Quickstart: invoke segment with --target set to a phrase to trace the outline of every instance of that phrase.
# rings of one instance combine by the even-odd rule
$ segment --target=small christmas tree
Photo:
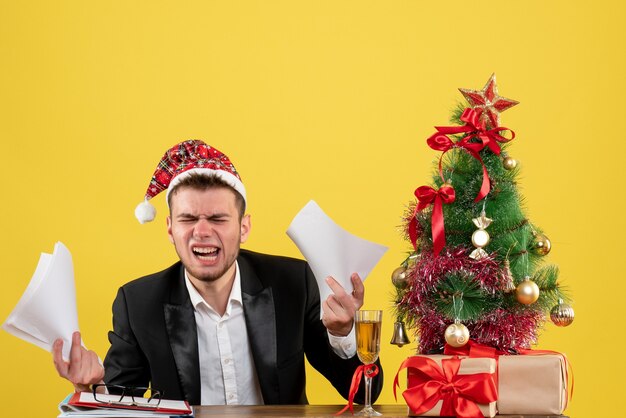
[[[419,335],[418,353],[440,352],[446,343],[455,347],[463,346],[469,339],[511,353],[528,348],[537,342],[538,331],[548,311],[554,323],[561,326],[569,325],[575,317],[567,296],[557,281],[558,267],[544,264],[544,258],[550,251],[551,243],[542,230],[525,216],[517,183],[519,171],[516,161],[508,155],[508,148],[515,135],[513,131],[500,125],[500,113],[519,102],[498,96],[494,74],[482,90],[460,89],[470,106],[458,106],[451,119],[456,126],[436,127],[436,132],[426,140],[430,148],[442,152],[433,180],[434,186],[419,186],[414,193],[418,200],[410,204],[405,214],[403,229],[414,249],[391,278],[396,288],[395,303],[399,326],[404,322]]]

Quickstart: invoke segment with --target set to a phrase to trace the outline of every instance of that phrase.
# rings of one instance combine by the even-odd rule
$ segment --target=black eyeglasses
[[[92,388],[94,399],[98,402],[110,405],[135,406],[139,407],[158,408],[162,398],[162,392],[149,387],[130,387],[118,385],[98,384],[94,384]],[[106,393],[98,393],[98,389],[102,390],[103,387]]]

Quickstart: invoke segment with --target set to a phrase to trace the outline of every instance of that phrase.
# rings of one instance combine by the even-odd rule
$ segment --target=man
[[[113,331],[109,332],[110,347],[102,368],[95,353],[80,347],[80,335],[74,335],[69,362],[61,359],[62,341],[56,341],[53,351],[55,365],[60,375],[72,382],[77,390],[88,390],[91,384],[102,383],[139,387],[150,386],[163,392],[166,398],[187,400],[192,404],[306,404],[304,357],[329,380],[342,396],[348,397],[352,375],[359,364],[354,340],[353,317],[363,303],[364,287],[358,275],[352,274],[353,293],[349,294],[332,278],[326,279],[334,294],[322,303],[323,317],[319,319],[320,306],[319,291],[311,270],[304,261],[240,250],[240,244],[247,240],[251,227],[250,216],[245,214],[246,193],[238,173],[225,155],[200,141],[191,140],[176,145],[166,153],[155,171],[143,203],[135,213],[141,222],[154,219],[154,212],[146,201],[166,189],[170,215],[167,220],[167,231],[181,261],[163,271],[131,282],[120,289],[113,305]],[[382,389],[382,372],[374,380],[374,399]]]

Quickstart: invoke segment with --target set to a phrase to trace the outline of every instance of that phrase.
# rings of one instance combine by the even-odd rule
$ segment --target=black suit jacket
[[[251,349],[263,397],[265,404],[307,404],[305,389],[305,354],[311,365],[326,377],[343,397],[347,398],[353,372],[360,363],[357,357],[345,360],[337,356],[330,347],[326,329],[319,318],[320,306],[319,290],[307,262],[284,257],[272,256],[241,250],[238,260],[240,271],[245,320]],[[197,334],[194,312],[185,284],[183,265],[179,262],[164,271],[135,280],[121,287],[113,304],[113,330],[109,332],[110,348],[104,361],[106,383],[130,386],[151,386],[162,391],[167,399],[185,399],[195,405],[200,404],[200,382]],[[372,397],[376,399],[382,387],[382,367],[378,376],[374,378]],[[363,399],[362,386],[356,402]]]

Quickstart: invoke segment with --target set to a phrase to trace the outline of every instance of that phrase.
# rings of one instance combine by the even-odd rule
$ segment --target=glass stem
[[[372,378],[366,373],[364,373],[365,381],[365,408],[367,409],[371,408],[371,390]]]

